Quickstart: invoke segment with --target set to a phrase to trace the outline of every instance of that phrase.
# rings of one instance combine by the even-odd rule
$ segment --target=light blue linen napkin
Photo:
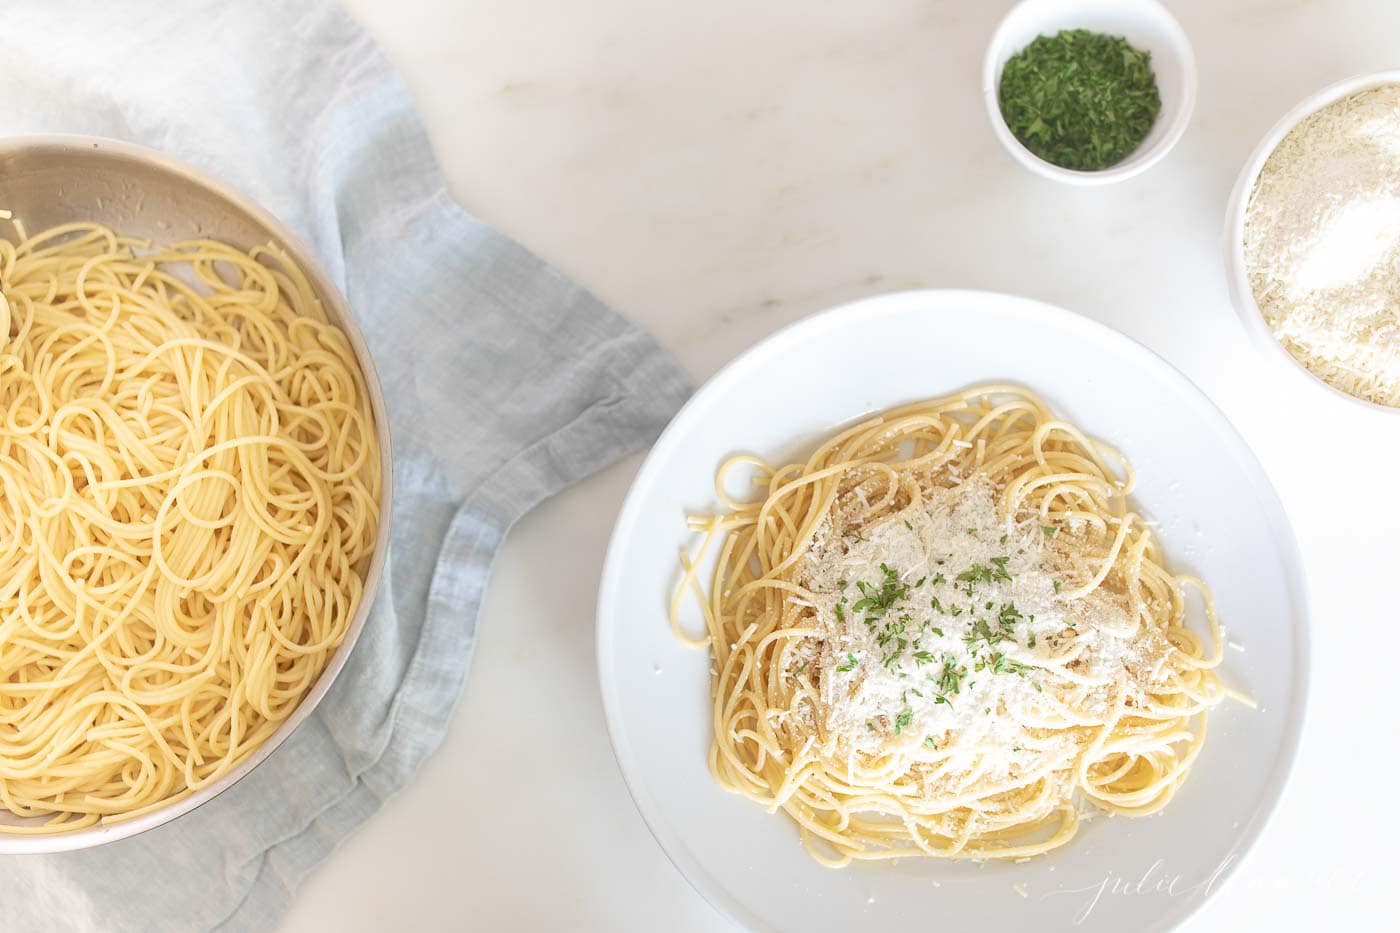
[[[309,243],[356,311],[384,382],[395,448],[396,498],[389,566],[363,636],[335,686],[312,718],[259,769],[211,803],[160,829],[94,850],[52,856],[0,858],[0,930],[10,933],[50,930],[266,930],[274,925],[308,872],[411,777],[439,744],[471,659],[476,618],[494,554],[511,523],[540,500],[650,441],[688,393],[684,375],[649,338],[514,243],[469,217],[449,198],[406,89],[380,52],[337,6],[326,2],[188,0],[174,5],[127,0],[7,0],[0,18],[0,134],[75,132],[117,137],[162,149],[229,180],[268,208]]]

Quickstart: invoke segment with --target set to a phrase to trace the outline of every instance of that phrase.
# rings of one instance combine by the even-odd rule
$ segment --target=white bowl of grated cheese
[[[1400,69],[1354,76],[1328,86],[1303,100],[1269,130],[1243,167],[1228,202],[1224,242],[1226,271],[1232,302],[1247,333],[1264,354],[1336,396],[1373,410],[1400,414],[1400,328],[1393,296],[1400,280],[1393,258],[1400,253],[1400,185],[1394,183],[1400,164],[1400,116],[1390,99],[1365,101],[1364,92],[1393,89],[1395,100],[1400,100]],[[1324,149],[1311,145],[1319,138],[1333,144]]]

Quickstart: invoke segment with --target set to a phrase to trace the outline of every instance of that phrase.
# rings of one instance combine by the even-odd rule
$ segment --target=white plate
[[[602,693],[615,752],[637,806],[673,862],[714,906],[751,928],[791,931],[942,929],[1134,931],[1168,928],[1188,915],[1219,885],[1258,834],[1279,796],[1295,752],[1307,683],[1307,611],[1300,558],[1285,513],[1257,461],[1221,413],[1185,377],[1144,347],[1092,321],[1038,302],[990,293],[943,291],[885,295],[812,316],[772,336],[728,365],[698,392],[659,439],[628,494],[609,548],[599,600],[598,647]],[[972,864],[921,859],[859,864],[834,872],[810,860],[789,820],[718,788],[706,768],[710,728],[708,656],[674,641],[665,615],[680,548],[691,541],[683,516],[714,508],[713,472],[724,457],[740,450],[786,459],[843,424],[872,412],[983,381],[1014,381],[1036,390],[1059,413],[1122,450],[1140,471],[1135,504],[1158,528],[1173,567],[1198,573],[1212,586],[1231,642],[1222,675],[1261,703],[1258,712],[1230,702],[1212,716],[1207,744],[1186,785],[1159,817],[1092,819],[1068,846],[1031,862]]]

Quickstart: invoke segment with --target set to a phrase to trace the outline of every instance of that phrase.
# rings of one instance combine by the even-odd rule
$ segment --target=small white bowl
[[[1243,242],[1245,218],[1250,197],[1260,172],[1278,145],[1304,118],[1337,101],[1371,88],[1389,84],[1400,84],[1400,70],[1390,70],[1351,77],[1328,86],[1308,97],[1292,109],[1271,128],[1253,152],[1239,175],[1228,202],[1224,240],[1226,273],[1233,305],[1253,342],[1267,357],[1284,362],[1288,368],[1336,396],[1369,409],[1395,414],[1400,413],[1400,408],[1380,404],[1346,393],[1320,378],[1289,353],[1269,329],[1255,300],[1245,263]]]
[[[1182,136],[1193,112],[1197,88],[1197,72],[1194,54],[1183,28],[1158,0],[1024,0],[1009,11],[994,33],[986,54],[983,71],[983,97],[993,130],[1008,152],[1029,169],[1048,178],[1074,185],[1105,185],[1139,175],[1164,157]],[[1136,151],[1119,163],[1099,171],[1082,171],[1063,168],[1038,157],[1018,141],[1008,128],[1000,110],[998,89],[1004,64],[1038,37],[1078,28],[1125,38],[1133,47],[1149,53],[1161,100],[1161,109],[1153,127]]]

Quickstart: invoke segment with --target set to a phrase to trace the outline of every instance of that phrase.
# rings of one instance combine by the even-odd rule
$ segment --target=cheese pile
[[[1066,697],[1072,693],[1079,716],[1109,716],[1114,690],[1127,690],[1138,703],[1171,647],[1159,633],[1136,627],[1129,604],[1102,589],[1072,602],[1061,593],[1061,582],[1079,583],[1037,521],[1007,522],[998,516],[993,487],[984,478],[976,477],[935,493],[921,506],[905,510],[853,533],[824,524],[804,562],[804,585],[812,595],[820,646],[809,660],[821,669],[820,731],[845,751],[888,760],[896,772],[938,751],[946,765],[926,776],[925,793],[957,796],[971,779],[1001,781],[1068,769],[1093,735],[1063,719]]]
[[[1339,100],[1300,121],[1274,150],[1259,175],[1247,206],[1244,231],[1245,263],[1254,297],[1271,332],[1300,363],[1335,388],[1371,402],[1400,407],[1400,85],[1385,85]]]

